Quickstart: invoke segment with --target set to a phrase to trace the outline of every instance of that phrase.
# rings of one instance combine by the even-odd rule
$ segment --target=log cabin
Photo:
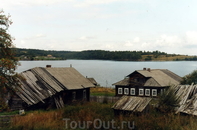
[[[159,93],[161,93],[166,90],[164,89],[172,85],[176,85],[180,84],[181,78],[181,77],[174,73],[166,69],[153,69],[147,68],[149,69],[143,68],[143,70],[137,70],[127,76],[122,80],[118,82],[113,84],[114,86],[115,84],[116,94],[114,95],[119,96],[127,95],[130,96],[149,97],[157,97]]]
[[[23,77],[19,80],[20,82],[20,86],[13,86],[14,91],[15,89],[15,94],[11,95],[9,101],[9,105],[12,110],[27,109],[40,109],[44,108],[44,109],[57,107],[55,108],[62,108],[66,104],[79,101],[89,101],[90,95],[90,88],[95,86],[94,85],[93,83],[92,83],[75,69],[72,67],[63,67],[61,68],[51,67],[51,65],[47,65],[45,69],[45,67],[38,67],[30,69],[19,74]]]

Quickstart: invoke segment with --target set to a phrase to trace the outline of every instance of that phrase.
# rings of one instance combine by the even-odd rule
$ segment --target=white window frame
[[[142,96],[144,95],[144,89],[139,89],[139,95]],[[142,94],[141,92],[142,90]]]
[[[152,96],[157,96],[157,89],[152,89]]]
[[[128,95],[129,93],[129,89],[128,88],[124,88],[124,95]],[[127,92],[127,93],[126,94],[126,92]]]
[[[150,89],[145,89],[145,96],[150,96]],[[147,94],[147,92],[148,92],[148,93]]]
[[[131,88],[130,90],[130,94],[133,95],[135,95],[135,88]]]
[[[118,94],[123,94],[123,89],[122,88],[118,88]]]

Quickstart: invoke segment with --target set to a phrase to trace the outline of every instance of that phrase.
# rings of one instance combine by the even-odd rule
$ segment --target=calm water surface
[[[111,87],[113,83],[114,83],[123,79],[123,78],[131,73],[136,70],[140,70],[144,68],[159,69],[168,69],[173,72],[179,75],[180,76],[185,76],[185,75],[190,73],[194,70],[197,69],[197,62],[195,61],[178,61],[158,62],[141,62],[121,61],[113,61],[93,60],[64,60],[62,61],[20,61],[21,65],[21,66],[18,67],[17,72],[21,72],[35,67],[44,67],[47,65],[52,65],[52,67],[70,67],[70,65],[79,71],[82,75],[95,78],[98,83],[102,86],[104,86]]]

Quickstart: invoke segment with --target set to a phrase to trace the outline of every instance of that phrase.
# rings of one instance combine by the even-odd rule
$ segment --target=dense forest
[[[168,54],[164,52],[156,51],[151,52],[149,51],[113,51],[99,50],[95,50],[75,51],[59,51],[47,50],[29,49],[25,49],[17,48],[15,49],[16,55],[19,59],[20,60],[57,60],[76,59],[82,59],[91,60],[95,59],[102,60],[111,60],[130,61],[143,61],[162,60],[178,60],[176,61],[183,60],[197,60],[197,57],[192,56],[184,56],[173,54]],[[169,58],[169,57],[174,57],[170,59]]]

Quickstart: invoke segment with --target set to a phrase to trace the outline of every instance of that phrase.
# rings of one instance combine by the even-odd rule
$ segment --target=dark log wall
[[[88,101],[90,101],[90,88],[85,88],[83,89],[71,90],[67,90],[56,94],[51,97],[48,98],[44,100],[45,103],[40,102],[34,105],[28,106],[21,98],[16,95],[13,96],[9,101],[9,106],[11,109],[12,110],[28,109],[29,110],[44,109],[48,109],[57,107],[54,97],[55,98],[59,100],[61,96],[64,104],[69,104],[73,102]]]

